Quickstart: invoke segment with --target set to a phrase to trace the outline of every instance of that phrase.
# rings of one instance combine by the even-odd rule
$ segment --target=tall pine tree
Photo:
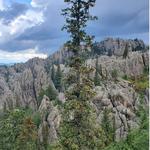
[[[126,44],[125,49],[123,55],[123,59],[126,59],[128,57],[129,49],[128,48],[128,44]]]
[[[89,20],[93,20],[97,17],[90,16],[89,9],[95,5],[95,0],[64,0],[69,6],[61,12],[66,18],[66,25],[62,28],[67,30],[70,35],[71,39],[66,44],[68,50],[72,52],[72,56],[70,60],[69,65],[70,69],[67,77],[67,81],[70,85],[66,93],[66,101],[63,108],[64,110],[62,116],[62,121],[60,127],[60,144],[62,149],[69,150],[86,150],[99,149],[103,147],[102,142],[100,138],[102,132],[100,128],[96,125],[96,116],[94,111],[91,105],[91,100],[95,94],[93,90],[94,84],[88,77],[89,72],[93,71],[94,68],[86,67],[84,58],[80,56],[87,51],[92,45],[92,37],[86,34],[85,30],[86,24]]]
[[[51,78],[54,84],[55,84],[55,70],[54,65],[52,65],[51,72]]]
[[[100,79],[99,75],[99,71],[98,67],[99,69],[98,62],[98,56],[96,59],[96,65],[95,69],[96,69],[95,73],[94,82],[95,86],[100,86]]]
[[[60,64],[58,64],[57,69],[55,76],[55,85],[56,89],[60,92],[62,89],[62,81],[61,83],[62,79],[62,72],[60,66]]]

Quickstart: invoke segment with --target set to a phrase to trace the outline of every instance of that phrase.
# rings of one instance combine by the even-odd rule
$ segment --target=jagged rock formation
[[[45,61],[37,58],[36,58],[34,59],[33,59],[24,64],[17,64],[13,66],[9,67],[0,67],[0,108],[2,109],[4,105],[9,109],[18,106],[25,107],[29,107],[33,109],[37,109],[37,102],[39,94],[41,90],[46,88],[50,85],[54,87],[53,83],[51,80],[50,76],[47,72],[45,66]]]
[[[104,79],[111,79],[112,77],[112,73],[115,69],[118,75],[118,76],[123,77],[123,75],[126,75],[132,77],[136,77],[140,76],[143,72],[144,67],[149,65],[149,56],[148,52],[143,53],[139,52],[130,52],[128,57],[127,59],[123,59],[122,57],[111,56],[113,57],[106,56],[102,56],[98,58],[98,62],[100,74],[103,80]],[[95,59],[88,59],[87,61],[87,65],[94,67],[95,67],[96,61]]]
[[[114,55],[110,57],[106,56],[99,56],[98,60],[100,79],[104,82],[101,82],[101,86],[95,88],[97,95],[94,99],[93,103],[97,113],[97,120],[100,124],[102,119],[105,108],[109,109],[110,111],[109,115],[111,120],[114,118],[115,122],[115,135],[116,141],[126,136],[128,132],[128,130],[133,128],[138,127],[138,119],[135,114],[135,110],[138,110],[139,97],[132,86],[130,82],[125,81],[121,78],[125,75],[132,77],[136,77],[140,76],[143,72],[144,67],[149,66],[149,59],[148,52],[145,52],[146,48],[145,44],[139,40],[130,40],[112,39],[108,39],[99,43],[100,50],[102,47],[106,55],[110,48]],[[57,107],[55,107],[48,97],[44,96],[39,107],[38,107],[37,103],[39,95],[42,89],[46,89],[50,85],[55,88],[50,75],[50,70],[51,66],[54,61],[64,62],[64,58],[68,59],[67,58],[71,55],[67,51],[63,49],[45,60],[40,59],[36,58],[30,60],[24,64],[18,64],[9,67],[3,66],[0,67],[0,110],[7,109],[11,109],[17,106],[25,107],[29,107],[35,110],[39,111],[42,117],[42,122],[39,128],[39,136],[41,142],[47,139],[48,143],[54,142],[57,138],[57,132],[61,118],[60,113]],[[127,41],[129,46],[129,54],[127,58],[123,60],[122,54]],[[87,66],[95,67],[96,60],[91,58],[87,60]],[[117,72],[117,82],[112,81],[112,73],[115,69]],[[64,93],[59,93],[58,97],[63,103],[65,100]],[[145,92],[145,104],[148,104],[148,89]],[[66,73],[70,70],[61,64],[61,69]],[[93,78],[95,73],[91,74],[91,78]]]
[[[135,39],[133,40],[130,39],[128,40],[117,38],[106,38],[106,39],[100,42],[95,42],[92,49],[91,50],[90,55],[94,56],[99,55],[109,55],[122,56],[124,52],[126,46],[126,44],[129,52],[138,51],[144,51],[148,50],[148,48],[142,40]],[[61,50],[56,52],[52,55],[49,58],[50,61],[56,63],[64,63],[71,55],[71,54],[66,47],[62,47]]]
[[[39,128],[39,132],[38,133],[41,144],[44,140],[47,140],[47,143],[52,143],[56,141],[58,137],[57,136],[57,131],[59,127],[60,121],[61,120],[60,113],[57,107],[55,105],[55,108],[52,102],[51,103],[48,97],[46,96],[44,96],[38,111],[40,112],[42,120],[42,122]]]
[[[132,40],[128,39],[130,40],[126,40],[118,38],[116,39],[112,38],[108,38],[103,41],[98,43],[98,42],[95,43],[96,51],[99,53],[108,55],[106,54],[111,53],[113,55],[118,56],[122,56],[124,52],[126,46],[127,44],[127,47],[129,51],[129,52],[136,51],[143,51],[147,49],[147,48],[143,41],[141,40],[136,39]],[[102,52],[99,52],[100,51]]]
[[[107,83],[103,84],[99,87],[96,87],[95,90],[97,92],[97,96],[93,99],[95,100],[93,101],[96,107],[98,119],[98,122],[102,123],[102,120],[105,109],[109,110],[109,118],[113,124],[114,121],[115,131],[115,137],[116,141],[118,141],[122,138],[126,137],[127,134],[129,130],[133,128],[138,127],[139,121],[137,117],[136,116],[135,112],[138,108],[139,100],[139,98],[137,94],[131,85],[131,84],[123,80],[118,81],[117,83],[109,81]]]

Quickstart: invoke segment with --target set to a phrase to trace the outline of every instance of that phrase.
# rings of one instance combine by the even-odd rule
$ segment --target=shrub
[[[50,86],[45,90],[42,89],[39,95],[38,100],[38,106],[40,106],[42,100],[44,95],[47,95],[45,96],[49,97],[50,100],[53,101],[51,100],[56,100],[57,96],[57,93],[55,89],[51,86]]]
[[[149,66],[145,66],[143,70],[143,74],[145,75],[149,75]]]
[[[42,120],[41,117],[40,113],[39,112],[35,112],[32,117],[32,119],[34,123],[37,127],[38,129],[40,125]]]
[[[118,72],[115,68],[114,70],[112,70],[111,74],[113,79],[116,81],[118,77]]]
[[[149,87],[149,83],[148,76],[142,75],[140,78],[133,80],[133,83],[135,87],[135,90],[139,92],[142,91],[143,91],[147,88]]]
[[[128,80],[129,79],[127,75],[125,75],[122,77],[124,80]]]
[[[26,112],[24,110],[18,109],[14,109],[14,110],[6,112],[5,115],[1,118],[0,123],[0,149],[7,150],[12,150],[29,149],[35,150],[37,149],[35,143],[36,145],[36,137],[37,131],[33,122],[31,118],[26,116]]]

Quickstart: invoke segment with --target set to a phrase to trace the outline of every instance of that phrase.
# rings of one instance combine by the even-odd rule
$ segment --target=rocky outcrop
[[[61,120],[60,113],[57,107],[54,107],[53,103],[51,102],[47,96],[44,96],[38,111],[40,112],[42,120],[42,122],[39,128],[39,133],[38,131],[39,138],[41,143],[45,142],[50,143],[52,143],[56,141],[58,137],[57,136],[57,131],[59,127],[60,121]],[[48,140],[46,141],[43,140]]]
[[[99,72],[103,80],[104,79],[111,79],[113,71],[116,71],[118,76],[123,77],[125,75],[132,77],[132,76],[134,77],[141,76],[139,75],[143,74],[144,67],[149,65],[149,56],[148,52],[143,53],[139,52],[130,52],[128,58],[124,59],[121,57],[111,56],[113,57],[105,56],[101,56],[98,58]],[[87,65],[94,67],[95,67],[96,61],[95,59],[90,59],[88,60],[87,61]]]
[[[144,52],[149,49],[148,48],[142,40],[137,39],[131,40],[132,39],[127,40],[118,38],[106,38],[106,39],[100,42],[95,42],[93,46],[89,55],[94,56],[94,57],[98,55],[107,55],[122,56],[125,50],[126,45],[128,50],[130,52],[136,51],[140,51]],[[58,51],[51,55],[48,59],[51,62],[58,63],[63,63],[71,56],[71,52],[64,46]]]
[[[107,39],[100,44],[100,48],[104,48],[105,54],[111,49],[114,55],[110,57],[105,55],[98,57],[98,69],[101,81],[101,86],[94,88],[97,94],[93,101],[93,105],[96,109],[97,115],[97,121],[101,123],[105,110],[108,109],[110,122],[114,121],[115,127],[115,137],[117,142],[120,139],[125,137],[130,129],[138,127],[138,119],[135,112],[138,108],[139,101],[139,97],[133,88],[131,83],[122,79],[123,76],[137,77],[143,74],[143,69],[149,65],[149,57],[148,52],[144,52],[146,48],[142,41],[136,40]],[[57,130],[58,130],[61,118],[60,113],[57,107],[55,107],[48,97],[44,96],[39,107],[37,104],[38,98],[40,93],[42,89],[46,89],[49,85],[55,88],[50,76],[50,70],[52,62],[64,62],[70,55],[66,49],[63,49],[45,60],[40,59],[36,58],[30,60],[24,64],[18,64],[8,67],[4,66],[0,67],[0,110],[5,109],[11,109],[19,106],[24,107],[29,107],[40,112],[42,122],[39,128],[39,132],[38,132],[41,142],[46,141],[50,143],[54,142],[57,138]],[[125,46],[128,41],[129,49],[129,54],[127,58],[123,60],[122,56]],[[94,68],[96,63],[96,59],[91,58],[86,61],[87,65]],[[147,88],[144,95],[145,105],[148,105],[149,99],[149,93]],[[69,70],[63,63],[60,66],[65,75]],[[64,102],[65,98],[64,93],[58,93],[58,99]],[[112,81],[114,71],[117,72],[117,81],[115,82]],[[95,74],[94,72],[90,75],[92,79]]]
[[[54,87],[52,80],[51,82],[50,74],[47,73],[45,66],[45,60],[44,60],[36,58],[34,59],[33,59],[24,64],[17,64],[13,66],[4,68],[0,68],[0,105],[1,109],[4,105],[8,108],[12,108],[18,106],[25,107],[29,107],[35,110],[36,108],[37,110],[37,102],[39,94],[41,90],[41,89],[45,89],[50,85]]]
[[[94,97],[93,102],[97,111],[97,119],[99,123],[102,123],[104,111],[107,110],[108,110],[109,114],[108,114],[110,121],[110,123],[114,123],[113,125],[115,129],[115,137],[116,141],[118,141],[122,138],[126,137],[127,134],[130,129],[138,127],[139,123],[139,121],[137,117],[136,116],[136,110],[138,109],[139,101],[138,95],[133,88],[129,83],[123,80],[118,81],[120,82],[114,83],[116,82],[107,81],[107,83],[103,84],[99,87],[96,87],[95,90],[97,94],[95,98]]]
[[[129,52],[138,51],[144,51],[148,48],[147,47],[142,40],[134,39],[135,40],[128,39],[130,40],[126,40],[118,38],[109,38],[105,39],[106,40],[100,42],[96,42],[94,47],[96,50],[94,51],[98,54],[109,55],[122,56],[124,52],[126,45],[127,47]]]
[[[16,106],[29,107],[33,109],[37,109],[37,102],[39,94],[41,90],[41,89],[45,89],[50,85],[54,87],[52,80],[51,82],[50,71],[51,64],[48,60],[50,59],[45,60],[41,60],[41,59],[36,58],[31,60],[24,64],[17,64],[13,66],[9,67],[0,67],[0,107],[2,110],[5,105],[8,108],[12,108]],[[102,80],[103,79],[111,80],[112,76],[112,72],[115,70],[117,73],[119,77],[123,77],[124,75],[131,76],[135,77],[141,75],[145,66],[148,66],[149,62],[149,59],[148,52],[140,53],[142,52],[131,52],[127,58],[125,60],[121,57],[111,56],[113,57],[103,56],[98,57],[99,72]],[[94,67],[95,67],[96,60],[94,59],[88,59],[87,61],[87,65]],[[69,70],[63,65],[61,65],[62,70],[66,73]],[[94,73],[93,72],[92,77],[93,78],[94,77]],[[62,97],[61,93],[58,97]]]

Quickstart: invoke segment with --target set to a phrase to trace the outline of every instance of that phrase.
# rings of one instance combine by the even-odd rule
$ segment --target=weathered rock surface
[[[137,39],[131,40],[132,39],[127,40],[118,38],[106,38],[106,39],[100,42],[98,42],[94,43],[94,45],[91,51],[91,55],[111,55],[109,54],[116,56],[122,56],[124,52],[126,46],[127,44],[128,51],[131,52],[136,51],[140,51],[144,52],[144,51],[148,50],[148,48],[142,40]],[[57,62],[64,63],[64,61],[68,59],[71,55],[70,51],[65,47],[63,47],[60,49],[61,50],[56,52],[47,59],[52,62]]]
[[[12,108],[16,106],[29,107],[33,109],[37,109],[37,102],[39,94],[41,90],[47,88],[49,85],[54,86],[52,81],[51,80],[50,76],[46,70],[45,64],[45,60],[44,60],[36,58],[34,59],[33,59],[24,64],[17,64],[13,66],[9,67],[0,67],[0,107],[1,109],[4,105],[5,104],[7,108]]]
[[[105,47],[104,51],[108,52],[110,48],[114,54],[111,58],[105,55],[99,57],[98,61],[100,77],[104,82],[102,82],[100,87],[95,88],[97,95],[94,99],[94,107],[96,108],[97,116],[97,121],[101,123],[103,115],[104,109],[109,109],[110,111],[109,115],[111,120],[115,119],[116,139],[117,141],[126,136],[128,132],[128,130],[133,128],[138,127],[138,119],[135,114],[135,111],[138,109],[139,99],[138,95],[135,91],[130,82],[125,81],[121,79],[124,75],[136,77],[144,73],[143,72],[144,68],[149,65],[149,57],[148,52],[144,52],[146,48],[142,41],[136,40],[128,40],[129,49],[130,53],[126,59],[122,59],[122,54],[127,41],[118,39],[108,39],[100,43],[100,48]],[[63,50],[57,53],[56,53],[49,58],[45,60],[40,59],[36,58],[30,60],[24,64],[17,64],[13,66],[9,67],[4,66],[0,67],[0,111],[6,107],[8,109],[14,108],[17,106],[25,107],[29,107],[35,110],[39,111],[42,117],[42,122],[39,128],[39,135],[41,143],[46,138],[49,143],[54,142],[57,138],[57,132],[61,118],[59,110],[55,107],[48,97],[44,96],[39,108],[37,104],[39,94],[42,89],[46,89],[50,85],[55,88],[50,76],[50,71],[52,60],[63,62],[64,58],[68,58],[70,54]],[[118,77],[117,82],[112,82],[112,72],[116,69],[119,79]],[[95,67],[96,59],[87,59],[87,65]],[[148,105],[149,101],[149,93],[147,89],[144,96],[145,104]],[[63,93],[59,93],[58,97],[62,102],[66,101]],[[60,69],[66,73],[70,70],[62,64]],[[90,75],[93,79],[94,73]],[[53,60],[49,59],[53,57]],[[142,49],[143,51],[138,52]],[[130,52],[135,51],[137,52]]]
[[[139,123],[135,113],[138,108],[139,98],[138,100],[138,95],[135,91],[131,85],[123,80],[119,80],[121,81],[117,82],[118,83],[107,81],[108,82],[99,87],[96,87],[95,90],[97,94],[95,98],[94,97],[93,102],[97,111],[97,113],[98,119],[97,117],[98,122],[102,123],[103,114],[105,110],[109,110],[110,122],[114,122],[115,120],[115,127],[116,131],[115,134],[117,142],[119,139],[126,137],[127,134],[130,128],[131,129],[137,127]]]
[[[138,51],[145,51],[147,48],[143,41],[141,40],[136,39],[132,40],[131,39],[127,40],[122,39],[118,38],[107,38],[103,41],[95,43],[95,45],[97,50],[96,50],[99,54],[105,54],[107,55],[109,53],[116,56],[122,56],[124,52],[126,46],[127,44],[127,47],[129,51],[129,52]],[[100,52],[97,51],[102,51]]]
[[[107,79],[111,79],[112,75],[112,73],[115,69],[117,72],[118,76],[123,77],[124,75],[136,77],[141,75],[143,73],[144,67],[149,65],[149,56],[148,52],[143,53],[139,52],[131,52],[130,54],[129,52],[129,57],[125,59],[124,59],[121,57],[111,56],[113,57],[106,56],[102,56],[98,58],[98,62],[100,74],[102,77],[103,78]],[[89,59],[87,62],[87,64],[93,67],[95,67],[96,61],[95,59]]]
[[[41,115],[42,121],[41,125],[40,125],[38,134],[40,138],[40,142],[43,142],[46,138],[48,143],[52,143],[56,141],[58,137],[57,136],[57,131],[59,127],[60,121],[61,120],[60,113],[57,107],[55,105],[55,108],[52,102],[51,102],[47,96],[44,96],[38,111],[39,111]]]

